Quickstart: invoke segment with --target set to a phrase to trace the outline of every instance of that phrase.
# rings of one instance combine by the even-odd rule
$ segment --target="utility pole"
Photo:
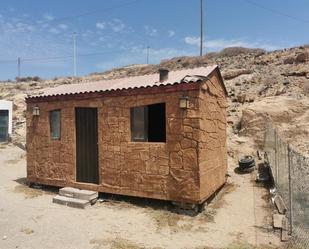
[[[73,65],[74,77],[78,76],[77,75],[77,62],[76,49],[77,51],[76,44],[76,32],[73,32]]]
[[[150,47],[148,45],[147,47],[147,56],[146,61],[148,65],[149,63],[149,51]]]
[[[200,0],[200,30],[201,28],[200,33],[200,56],[204,55],[203,54],[203,0]]]
[[[20,79],[21,75],[21,59],[22,58],[18,57],[17,62],[18,75],[18,79]]]

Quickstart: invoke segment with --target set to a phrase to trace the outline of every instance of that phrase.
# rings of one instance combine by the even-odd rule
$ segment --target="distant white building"
[[[12,101],[0,100],[0,142],[3,142],[8,140],[12,133],[12,119],[13,103]]]

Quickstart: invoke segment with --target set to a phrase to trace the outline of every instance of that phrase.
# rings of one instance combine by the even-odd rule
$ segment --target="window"
[[[137,141],[160,142],[166,142],[166,126],[165,107],[165,103],[161,103],[159,104],[154,104],[152,105],[135,107],[131,108],[131,129],[132,141]]]
[[[50,111],[50,133],[51,139],[55,139],[54,140],[60,139],[61,133],[61,111],[59,110],[52,110],[54,111]]]

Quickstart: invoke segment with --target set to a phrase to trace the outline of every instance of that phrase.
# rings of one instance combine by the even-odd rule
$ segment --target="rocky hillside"
[[[75,79],[70,77],[36,82],[6,82],[0,83],[0,99],[14,100],[14,120],[15,132],[12,140],[25,144],[25,105],[24,98],[29,94],[42,91],[42,89],[59,85],[80,82],[86,82],[98,80],[155,73],[162,67],[172,70],[217,64],[220,66],[229,95],[228,120],[228,133],[229,155],[234,159],[241,154],[250,153],[263,145],[264,130],[268,121],[273,122],[278,128],[283,137],[297,150],[304,154],[309,155],[309,46],[268,52],[258,49],[236,48],[228,48],[218,53],[211,53],[201,57],[179,57],[163,61],[157,65],[134,65],[93,74]]]

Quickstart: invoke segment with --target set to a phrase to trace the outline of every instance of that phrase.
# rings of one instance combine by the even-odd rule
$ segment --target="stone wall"
[[[222,183],[226,168],[225,159],[219,159],[226,151],[222,136],[226,134],[220,129],[224,129],[223,119],[213,112],[209,113],[206,107],[210,102],[216,105],[215,97],[199,90],[129,96],[107,97],[88,100],[72,100],[52,102],[28,103],[27,108],[27,176],[29,181],[44,184],[62,186],[71,186],[111,193],[185,202],[197,203]],[[74,114],[76,107],[98,107],[99,175],[99,185],[80,183],[75,182],[76,169],[75,124]],[[166,102],[166,143],[131,142],[130,125],[130,107],[152,104]],[[49,129],[49,111],[61,108],[61,140],[51,140]],[[179,98],[184,95],[189,96],[190,105],[188,110],[179,109]],[[208,133],[208,129],[214,129],[205,121],[208,114],[215,118],[214,126],[221,125],[215,128],[217,133]],[[40,107],[40,117],[32,116],[32,108],[35,105]],[[210,148],[210,155],[203,152],[214,144],[214,151]],[[211,143],[206,142],[207,138],[211,139]],[[212,142],[218,138],[222,139],[219,141]],[[199,160],[202,167],[199,171]],[[222,108],[214,107],[217,111]],[[202,115],[200,111],[207,111]],[[199,175],[200,171],[202,175],[201,180]],[[198,142],[202,139],[202,143]]]
[[[203,83],[199,100],[199,108],[201,120],[199,148],[199,160],[200,182],[200,199],[206,199],[211,196],[214,192],[224,184],[226,180],[227,165],[226,124],[226,110],[227,104],[225,92],[218,80],[219,80],[218,76],[216,73],[211,76],[209,80]]]

